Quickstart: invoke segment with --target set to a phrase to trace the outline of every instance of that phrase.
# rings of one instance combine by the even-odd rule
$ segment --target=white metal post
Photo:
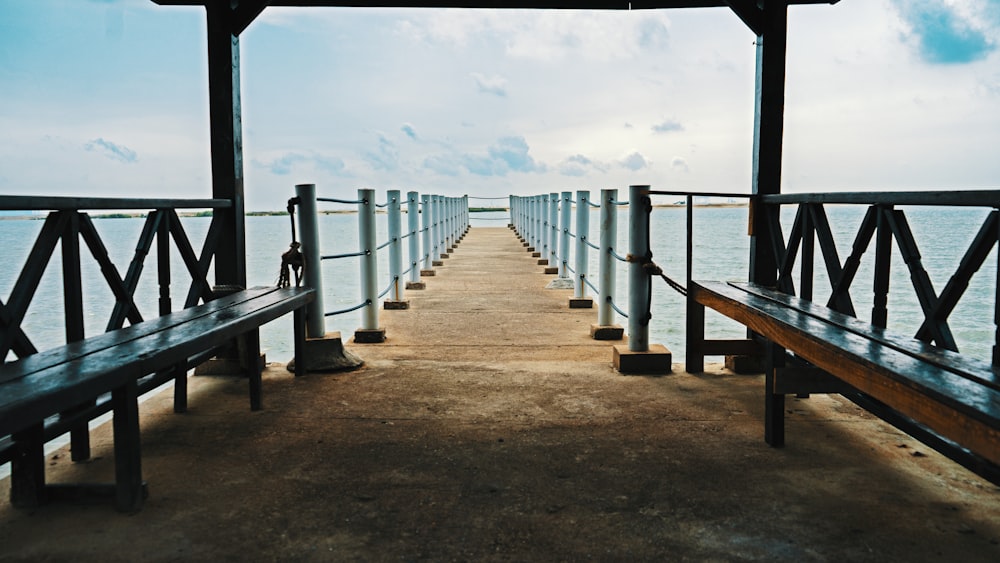
[[[428,270],[432,270],[432,210],[431,195],[425,194],[420,197],[423,205],[421,221],[422,225],[422,245],[423,251],[424,269]]]
[[[548,213],[549,219],[549,234],[548,232],[549,243],[548,254],[549,266],[556,266],[558,261],[559,223],[559,202],[560,198],[558,193],[550,193],[548,197],[549,201]]]
[[[643,262],[649,257],[648,231],[649,227],[649,216],[648,212],[649,200],[648,191],[650,186],[640,185],[629,186],[629,252],[633,258],[628,264],[629,298],[628,322],[629,330],[629,350],[635,352],[647,352],[649,347],[648,325],[649,319],[649,300],[651,288],[651,278],[644,269]]]
[[[574,297],[583,299],[586,295],[586,282],[588,271],[588,253],[590,204],[589,203],[589,191],[581,190],[577,192],[576,202],[576,231],[577,235],[576,242],[575,267],[576,273],[574,287]]]
[[[367,304],[362,310],[362,329],[369,330],[378,330],[378,289],[377,285],[378,273],[376,248],[375,193],[373,189],[358,189],[358,195],[359,251],[364,254],[360,257],[361,267],[361,282],[362,298]]]
[[[392,301],[403,301],[402,267],[403,261],[402,253],[401,224],[401,213],[400,190],[388,190],[387,195],[388,222],[390,283],[392,283],[391,296]]]
[[[315,184],[300,184],[295,186],[295,190],[299,203],[298,223],[299,227],[300,251],[303,255],[305,263],[303,278],[304,286],[315,289],[315,298],[306,308],[306,328],[307,336],[311,338],[321,338],[325,336],[325,315],[323,301],[323,290],[319,241],[319,234]]]
[[[616,281],[613,251],[617,235],[617,211],[615,203],[618,189],[601,189],[601,198],[600,245],[599,266],[599,287],[598,326],[613,326],[613,309],[611,305],[614,298]]]
[[[570,250],[570,232],[571,210],[571,204],[572,192],[566,191],[561,193],[560,212],[560,231],[559,235],[561,238],[559,263],[558,264],[559,269],[558,274],[560,278],[568,278],[568,265]]]
[[[413,283],[419,283],[420,279],[420,253],[418,232],[419,228],[419,194],[415,191],[409,191],[407,201],[407,216],[409,243],[408,245],[410,266],[409,275],[409,281]]]

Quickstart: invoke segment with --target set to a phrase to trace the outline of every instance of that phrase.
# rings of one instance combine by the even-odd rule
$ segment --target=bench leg
[[[298,377],[305,375],[305,341],[306,335],[305,318],[306,314],[304,306],[293,311],[294,339],[294,353],[295,369],[294,376]]]
[[[10,499],[13,506],[24,509],[34,508],[44,503],[46,499],[45,486],[44,427],[44,423],[39,423],[27,429],[12,436],[14,441],[16,450],[11,463],[11,482]]]
[[[142,481],[141,458],[141,441],[139,421],[137,382],[133,380],[112,392],[114,449],[115,461],[115,499],[117,510],[124,512],[137,512],[141,507],[145,497],[145,489]]]
[[[89,429],[89,425],[86,421],[70,429],[70,440],[71,460],[74,462],[80,462],[89,460],[91,456],[91,451]],[[71,416],[94,406],[95,401],[89,401],[61,414]]]
[[[183,413],[187,412],[187,362],[183,362],[174,366],[174,404],[173,409],[175,413]]]
[[[260,354],[259,329],[254,329],[241,336],[238,340],[238,346],[243,367],[248,375],[251,410],[255,411],[263,409],[262,398],[262,373],[260,365]]]
[[[776,369],[784,367],[785,359],[785,349],[771,342],[766,342],[765,347],[765,442],[773,447],[784,447],[785,439],[784,417],[785,413],[785,395],[774,393]]]
[[[686,303],[686,361],[685,370],[689,373],[704,373],[704,359],[703,346],[705,338],[705,307],[689,296]]]

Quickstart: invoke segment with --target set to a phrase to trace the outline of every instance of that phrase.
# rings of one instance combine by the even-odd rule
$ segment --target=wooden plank
[[[147,334],[141,338],[123,341],[113,346],[23,376],[5,383],[4,392],[0,397],[0,435],[16,432],[32,421],[42,419],[79,402],[80,397],[93,397],[146,374],[163,371],[175,365],[179,358],[186,358],[206,349],[213,348],[276,318],[303,306],[313,299],[314,290],[303,288],[268,289],[254,299],[237,303],[164,330]]]
[[[170,329],[174,327],[211,314],[218,310],[238,305],[279,290],[275,288],[255,288],[229,295],[202,305],[181,310],[168,315],[147,320],[125,328],[93,336],[84,341],[72,343],[38,353],[4,365],[0,369],[0,383],[61,364],[66,363],[129,341],[146,337],[150,334]]]
[[[702,345],[702,350],[705,356],[722,355],[753,356],[759,356],[763,354],[760,344],[751,339],[713,339],[711,340],[705,340]]]
[[[876,327],[858,319],[832,310],[812,302],[742,282],[732,282],[728,285],[775,302],[782,306],[792,308],[888,347],[944,369],[970,380],[1000,391],[1000,375],[989,362],[970,357],[901,335],[897,335],[887,330]]]
[[[224,199],[173,199],[151,198],[113,198],[89,197],[32,196],[3,195],[0,198],[0,210],[23,211],[50,211],[109,210],[151,210],[161,208],[190,209],[218,209],[231,207],[231,202]]]
[[[952,206],[995,207],[1000,198],[1000,190],[949,190],[943,189],[931,191],[867,192],[837,192],[815,193],[781,194],[766,195],[762,197],[763,202],[769,204],[794,204],[813,203],[836,204],[887,205],[919,205]]]
[[[869,395],[936,432],[957,442],[993,463],[1000,464],[1000,394],[996,389],[976,383],[937,366],[814,317],[720,282],[700,282],[691,286],[698,301],[742,323],[822,369],[834,374],[861,392]]]
[[[851,387],[836,377],[825,371],[817,368],[801,367],[786,367],[777,369],[775,373],[772,392],[776,394],[801,394],[820,393],[824,394],[843,393],[854,391]]]

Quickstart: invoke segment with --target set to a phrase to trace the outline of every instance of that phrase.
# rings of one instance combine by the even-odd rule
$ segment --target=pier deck
[[[264,372],[267,400],[263,412],[246,411],[245,382],[229,377],[192,377],[188,414],[173,415],[170,393],[162,393],[142,404],[143,469],[151,493],[142,513],[121,515],[109,505],[79,506],[53,504],[29,513],[17,511],[0,499],[0,560],[81,559],[120,560],[502,560],[506,561],[649,560],[907,560],[997,561],[1000,557],[1000,490],[836,396],[788,400],[789,446],[777,450],[763,444],[763,377],[732,375],[716,364],[698,376],[679,372],[663,377],[620,376],[611,367],[611,345],[588,337],[595,311],[568,309],[569,290],[544,290],[549,279],[507,228],[474,228],[422,291],[408,291],[411,309],[381,312],[387,343],[349,346],[367,361],[357,372],[296,378],[277,365]],[[94,461],[73,465],[66,450],[50,455],[49,480],[108,480],[113,467],[109,424],[94,432]]]

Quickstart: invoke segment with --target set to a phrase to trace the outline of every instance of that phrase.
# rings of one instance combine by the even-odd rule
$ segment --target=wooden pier
[[[507,228],[473,228],[421,291],[408,292],[411,309],[382,312],[386,343],[348,346],[367,361],[360,371],[295,378],[278,364],[263,373],[267,402],[263,411],[246,410],[246,381],[235,377],[191,377],[188,413],[174,414],[172,394],[163,391],[140,405],[143,470],[150,494],[141,513],[120,514],[109,505],[49,504],[26,513],[0,500],[0,560],[383,560],[787,560],[910,560],[996,561],[1000,556],[1000,489],[834,395],[786,402],[788,446],[774,449],[763,443],[763,376],[738,376],[710,363],[703,374],[675,373],[660,377],[621,376],[611,366],[611,344],[590,339],[593,310],[568,309],[569,290],[544,289],[550,280]],[[49,481],[108,481],[114,470],[110,422],[93,432],[92,461],[73,464],[65,448],[47,456]]]

